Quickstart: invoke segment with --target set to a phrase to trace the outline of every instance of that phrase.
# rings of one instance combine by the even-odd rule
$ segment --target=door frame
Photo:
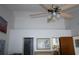
[[[24,39],[27,38],[32,38],[33,40],[33,55],[34,53],[34,37],[23,37],[23,48],[22,53],[24,56]]]

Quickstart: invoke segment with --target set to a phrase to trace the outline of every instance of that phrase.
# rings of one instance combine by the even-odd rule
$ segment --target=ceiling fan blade
[[[48,13],[44,12],[46,13],[42,12],[38,12],[40,13],[36,13],[29,15],[31,16],[35,16],[47,14],[49,13],[47,12]]]
[[[48,11],[48,8],[43,5],[45,4],[40,4],[41,7],[47,11]]]
[[[79,4],[64,4],[62,7],[63,12],[64,11],[75,7],[76,6],[78,6]]]
[[[53,4],[41,4],[39,5],[47,11],[50,10],[53,10],[53,6],[54,8]]]
[[[61,12],[60,15],[66,18],[72,18],[73,16],[73,15],[63,12]]]

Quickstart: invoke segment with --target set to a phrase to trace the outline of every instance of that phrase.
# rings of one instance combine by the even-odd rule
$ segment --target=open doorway
[[[33,55],[33,37],[25,37],[24,40],[24,51],[23,49],[24,55]]]

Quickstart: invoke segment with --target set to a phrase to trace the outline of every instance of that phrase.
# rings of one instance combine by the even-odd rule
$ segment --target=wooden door
[[[60,54],[63,55],[74,55],[75,54],[74,49],[73,38],[71,37],[60,37],[59,41],[60,43]]]

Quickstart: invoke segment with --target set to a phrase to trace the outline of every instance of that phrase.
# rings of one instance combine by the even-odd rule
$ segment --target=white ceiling
[[[39,5],[41,4],[4,4],[4,6],[13,11],[21,11],[34,12],[44,12],[45,10],[45,12],[47,11],[43,8],[41,8],[43,7]],[[65,7],[63,6],[68,4],[55,4],[53,4],[58,6],[62,9]],[[50,8],[49,5],[51,4],[47,5],[49,4],[45,4],[45,6]],[[70,11],[68,10],[70,9],[66,10],[66,11]],[[78,6],[77,5],[77,7],[78,7]],[[72,9],[71,8],[71,10],[72,10]]]
[[[6,4],[5,6],[9,9],[13,11],[22,11],[33,12],[37,12],[46,11],[38,4]]]
[[[13,11],[31,11],[29,12],[34,11],[36,12],[41,11],[45,11],[43,7],[42,9],[42,5],[41,7],[40,4],[6,4],[3,6],[5,6],[9,9]],[[58,7],[63,8],[65,4],[54,4],[56,6],[60,6]],[[50,4],[44,4],[45,7],[51,8],[53,6]]]
[[[12,10],[13,11],[44,11],[44,8],[41,7],[40,4],[4,4],[7,8]],[[64,6],[64,4],[54,4],[56,7],[56,5],[60,7],[60,8]],[[52,4],[45,4],[44,3],[45,7],[49,7],[50,9],[51,5]]]
[[[39,5],[41,4],[4,4],[4,6],[13,11],[22,11],[31,12],[35,13],[33,12],[37,13],[42,12],[46,12],[46,10],[41,6]],[[79,15],[79,6],[76,6],[76,7],[69,9],[68,8],[65,12],[71,13],[72,14],[77,13],[75,14]],[[53,4],[58,6],[62,9],[65,7],[63,6],[68,4],[55,4]],[[49,5],[47,4],[45,4],[45,7],[49,7],[50,3]]]

